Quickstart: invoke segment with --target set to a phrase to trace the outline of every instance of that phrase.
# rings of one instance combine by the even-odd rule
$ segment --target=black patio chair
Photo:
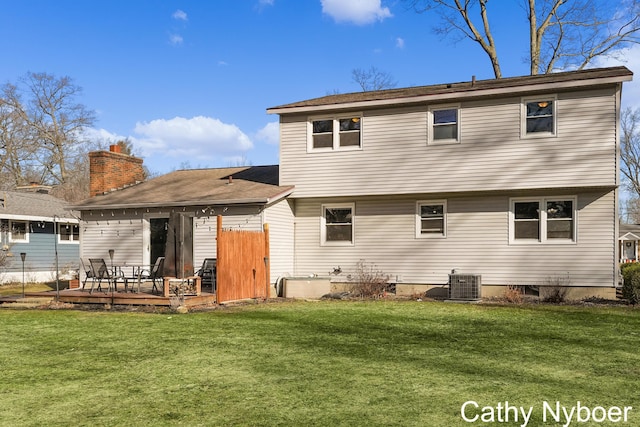
[[[91,265],[88,260],[84,260],[83,258],[80,258],[81,265],[85,274],[85,275],[82,286],[82,290],[84,291],[86,284],[89,279],[91,279],[93,283],[95,279]]]
[[[216,282],[217,258],[205,258],[201,268],[196,274],[201,277],[201,289],[203,289],[207,286],[211,288],[211,292],[215,294],[216,288]]]
[[[163,276],[164,264],[165,257],[158,257],[155,262],[152,268],[148,277],[149,280],[152,280],[153,285],[152,288],[152,294],[155,290],[160,293],[159,289],[155,281],[159,281],[162,286],[164,280]]]
[[[91,267],[93,278],[90,294],[93,292],[94,286],[97,280],[98,285],[97,290],[100,291],[102,290],[101,285],[103,280],[106,280],[108,285],[108,292],[113,285],[114,291],[117,291],[116,278],[111,271],[107,266],[103,258],[99,259],[91,258],[89,260]]]

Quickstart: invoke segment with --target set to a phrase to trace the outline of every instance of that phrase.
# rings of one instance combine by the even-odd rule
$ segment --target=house
[[[296,186],[288,197],[295,220],[293,275],[333,274],[333,282],[348,282],[359,260],[365,260],[390,276],[399,293],[409,294],[447,287],[452,270],[480,277],[483,296],[501,295],[509,285],[530,286],[560,285],[570,287],[573,299],[589,296],[615,297],[618,269],[619,118],[622,83],[632,80],[632,72],[623,66],[531,76],[467,82],[325,96],[268,108],[267,113],[280,115],[280,186]]]
[[[141,159],[117,152],[117,146],[111,146],[110,151],[90,152],[90,198],[73,206],[80,212],[80,257],[85,258],[103,258],[110,263],[109,250],[113,250],[113,263],[117,265],[152,265],[158,257],[166,256],[167,241],[172,239],[169,233],[173,216],[180,220],[183,234],[178,239],[181,245],[179,252],[184,266],[179,268],[181,276],[192,275],[202,264],[204,259],[216,257],[217,216],[222,216],[223,228],[253,231],[261,231],[266,223],[270,225],[272,282],[276,281],[278,272],[292,270],[293,232],[293,214],[287,198],[294,186],[278,186],[278,166],[252,166],[209,169],[179,170],[145,181]],[[178,272],[174,271],[168,275],[174,276]],[[165,263],[165,274],[168,267]]]
[[[0,191],[0,260],[4,260],[4,265],[0,266],[0,283],[23,281],[23,262],[20,254],[25,254],[24,265],[25,280],[32,282],[44,282],[56,279],[56,263],[60,275],[72,274],[78,271],[79,241],[79,223],[76,213],[68,210],[66,202],[48,194],[50,187],[33,185],[19,188],[14,191]]]
[[[639,248],[640,236],[640,225],[636,224],[620,224],[619,231],[619,263],[637,262],[640,258]]]

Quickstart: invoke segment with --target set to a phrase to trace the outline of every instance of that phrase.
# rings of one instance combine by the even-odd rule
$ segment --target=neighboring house
[[[639,259],[640,225],[636,224],[620,224],[619,233],[619,261],[623,263],[633,262],[637,262]]]
[[[56,249],[58,256],[58,270],[61,275],[78,271],[79,241],[79,223],[76,213],[68,210],[66,202],[48,194],[48,187],[40,186],[30,186],[19,189],[21,191],[0,191],[0,259],[5,259],[5,265],[0,267],[0,283],[22,281],[23,264],[20,253],[26,254],[24,263],[25,277],[26,281],[47,282],[55,279]]]
[[[115,152],[99,151],[90,154],[91,184],[92,197],[73,207],[81,212],[80,253],[82,258],[103,258],[109,263],[109,250],[114,249],[114,264],[152,265],[158,257],[166,255],[165,251],[172,214],[182,217],[188,233],[182,240],[182,252],[187,260],[185,274],[192,274],[201,266],[204,258],[216,258],[216,219],[219,214],[223,217],[223,228],[261,231],[265,223],[269,224],[271,250],[272,282],[276,281],[279,272],[293,270],[293,214],[287,198],[294,186],[278,187],[278,166],[238,167],[211,169],[180,170],[143,182],[142,160]]]
[[[347,281],[361,258],[390,275],[399,292],[408,294],[446,285],[453,270],[481,276],[483,296],[500,295],[508,285],[535,286],[557,283],[572,287],[571,297],[592,296],[615,297],[618,269],[619,118],[622,84],[633,77],[625,66],[532,76],[334,95],[269,108],[266,112],[280,115],[280,185],[296,187],[289,197],[295,218],[293,275],[324,274],[336,271],[333,281]]]

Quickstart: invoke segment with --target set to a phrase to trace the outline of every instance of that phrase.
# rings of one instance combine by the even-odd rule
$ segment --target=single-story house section
[[[77,214],[67,209],[67,202],[48,194],[50,187],[42,186],[29,186],[19,188],[15,191],[0,191],[0,283],[19,282],[23,281],[23,261],[20,254],[24,254],[24,280],[31,282],[46,282],[56,279],[56,252],[59,273],[64,276],[75,274],[78,270],[79,242],[79,230]]]
[[[271,282],[275,283],[281,273],[292,271],[293,249],[293,212],[286,198],[293,190],[293,186],[278,186],[279,166],[252,166],[175,171],[140,183],[142,174],[142,159],[111,151],[90,153],[91,183],[92,197],[74,206],[80,213],[80,255],[83,259],[102,258],[110,262],[109,250],[113,250],[113,265],[152,265],[158,257],[164,257],[171,217],[178,216],[186,226],[189,237],[182,240],[182,251],[187,261],[183,275],[190,275],[199,269],[205,258],[216,258],[216,216],[222,216],[223,229],[259,231],[268,223],[271,237]]]

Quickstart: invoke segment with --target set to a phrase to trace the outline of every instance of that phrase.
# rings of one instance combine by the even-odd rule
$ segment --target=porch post
[[[266,279],[265,286],[266,291],[265,298],[268,299],[270,298],[270,255],[269,232],[269,224],[265,223],[263,227],[264,231],[265,246],[264,250],[265,276]]]
[[[217,214],[216,243],[216,248],[217,266],[220,266],[221,254],[222,254],[220,242],[220,237],[222,233],[222,216]],[[218,304],[219,302],[219,293],[221,284],[218,278],[218,273],[219,268],[216,268],[216,282],[215,303]]]

